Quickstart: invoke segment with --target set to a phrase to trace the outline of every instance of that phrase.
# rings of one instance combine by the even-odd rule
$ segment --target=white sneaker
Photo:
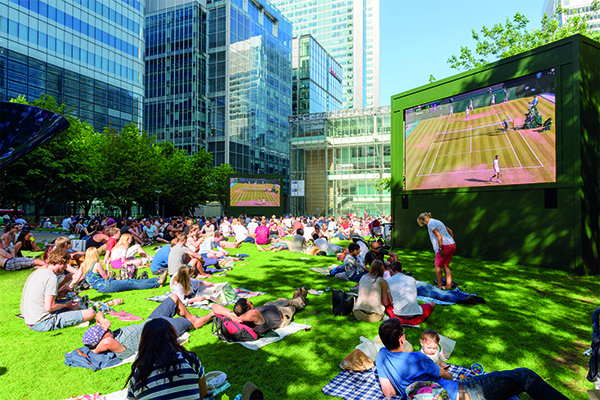
[[[497,182],[500,183],[502,182],[498,179]]]

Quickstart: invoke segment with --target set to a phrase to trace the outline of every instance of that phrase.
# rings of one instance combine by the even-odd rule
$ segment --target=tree
[[[142,202],[149,197],[153,198],[156,194],[155,187],[159,179],[159,171],[162,167],[153,138],[144,133],[139,131],[135,123],[127,124],[120,133],[112,128],[105,128],[103,134],[104,138],[101,146],[105,171],[107,178],[104,182],[104,195],[102,199],[107,203],[119,207],[123,216],[128,215],[132,205],[136,202]]]
[[[70,123],[70,127],[56,136],[5,168],[0,176],[3,197],[14,205],[30,201],[34,202],[35,216],[35,222],[39,223],[42,208],[50,201],[58,201],[74,194],[71,183],[78,179],[79,170],[72,156],[74,152],[73,143],[81,134],[81,125],[75,116],[66,115]],[[40,99],[29,103],[22,95],[10,102],[31,105],[49,110],[65,116],[66,110],[65,104],[59,105],[52,96],[42,95]]]
[[[226,215],[226,206],[229,195],[229,182],[228,175],[232,174],[235,172],[232,167],[228,164],[222,164],[218,167],[214,168],[212,174],[209,185],[210,189],[210,200],[217,202],[221,204],[223,210],[223,214]]]
[[[461,47],[461,53],[458,57],[454,55],[447,60],[452,68],[466,70],[482,66],[491,62],[506,58],[576,34],[580,34],[600,42],[600,33],[591,31],[587,22],[589,16],[578,12],[571,15],[561,27],[558,19],[567,12],[559,5],[553,19],[544,14],[541,23],[541,29],[527,29],[529,21],[525,16],[517,12],[511,22],[508,17],[504,25],[500,23],[495,25],[491,29],[483,26],[480,34],[472,29],[472,37],[477,43],[474,51],[466,47]],[[596,0],[592,7],[592,11],[598,11],[598,3]]]

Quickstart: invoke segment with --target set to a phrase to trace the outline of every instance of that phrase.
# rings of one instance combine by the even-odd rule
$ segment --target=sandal
[[[117,305],[119,305],[123,303],[123,299],[119,298],[115,299],[114,299],[107,302],[105,304],[111,307],[113,307]]]

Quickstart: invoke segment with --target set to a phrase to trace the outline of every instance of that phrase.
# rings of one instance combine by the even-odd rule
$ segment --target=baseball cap
[[[83,344],[90,347],[96,347],[101,340],[107,330],[100,325],[94,325],[86,330],[83,336]]]

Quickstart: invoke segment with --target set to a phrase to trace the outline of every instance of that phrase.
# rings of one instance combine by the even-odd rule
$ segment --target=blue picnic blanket
[[[357,372],[345,370],[340,373],[321,390],[324,394],[335,397],[340,397],[346,400],[383,400],[387,399],[382,392],[377,372],[375,367],[363,372]],[[471,376],[475,376],[470,369],[460,366],[450,365],[449,371],[452,375],[455,381],[460,380],[460,375]],[[397,395],[390,398],[398,400],[403,399]]]

